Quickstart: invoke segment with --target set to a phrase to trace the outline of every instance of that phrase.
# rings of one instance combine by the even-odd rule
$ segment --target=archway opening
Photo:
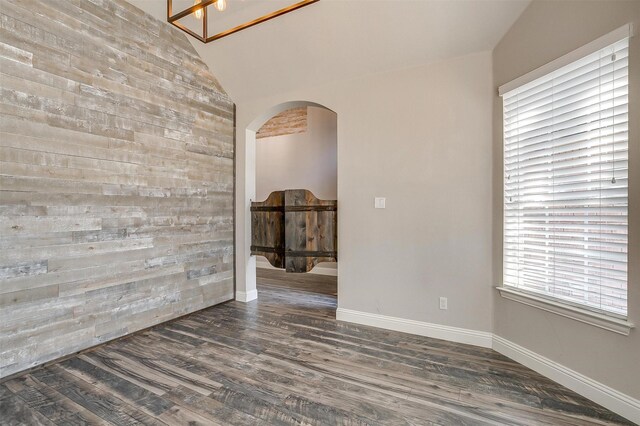
[[[258,116],[246,129],[245,141],[248,160],[245,165],[246,207],[250,205],[251,201],[265,201],[271,192],[292,189],[305,189],[313,193],[317,198],[325,200],[337,200],[337,113],[321,105],[305,101],[295,101],[276,105]],[[247,289],[255,289],[253,294],[248,293],[240,294],[239,301],[245,295],[246,301],[256,298],[261,288],[273,290],[273,286],[288,289],[288,297],[300,296],[300,303],[310,292],[333,297],[334,303],[337,296],[338,263],[328,262],[319,263],[308,273],[286,273],[275,268],[263,256],[250,256],[247,263],[246,276]],[[251,226],[249,222],[246,228],[250,240]]]

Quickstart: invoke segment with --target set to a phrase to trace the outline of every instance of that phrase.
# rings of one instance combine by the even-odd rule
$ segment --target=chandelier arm
[[[319,1],[320,0],[303,0],[303,1],[268,14],[243,24],[237,26],[209,37],[207,37],[205,43],[213,41],[253,26],[293,11],[309,5]]]
[[[207,43],[219,39],[261,23],[317,2],[320,0],[303,0],[284,8],[275,11],[216,34],[209,36],[207,5],[208,6],[216,3],[221,0],[201,0],[201,2],[193,5],[174,15],[172,10],[173,0],[167,0],[167,21],[188,34],[204,43]],[[202,29],[203,35],[198,34],[183,24],[179,22],[180,19],[201,10],[203,11],[203,20]]]
[[[203,35],[201,41],[204,40],[204,43],[206,43],[206,40],[208,36],[208,14],[206,6],[203,10]]]
[[[175,20],[176,21],[195,12],[195,11],[200,10],[214,3],[219,0],[203,0],[202,2],[189,7],[182,11],[177,13],[172,16],[168,15],[168,22],[175,24]],[[171,11],[171,7],[169,7],[168,10],[169,14]],[[172,0],[167,0],[170,2]]]

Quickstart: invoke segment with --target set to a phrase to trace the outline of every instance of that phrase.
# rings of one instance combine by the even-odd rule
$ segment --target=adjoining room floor
[[[0,423],[20,425],[51,424],[123,424],[286,425],[292,424],[365,425],[491,424],[550,425],[626,424],[618,416],[492,350],[335,321],[336,277],[312,275],[294,275],[272,270],[258,270],[259,300],[247,304],[232,302],[213,307],[124,338],[0,384]]]

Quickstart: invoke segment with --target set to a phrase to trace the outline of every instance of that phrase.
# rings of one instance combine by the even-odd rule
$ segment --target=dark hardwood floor
[[[271,425],[309,424],[314,425],[466,425],[487,424],[552,425],[625,424],[625,420],[492,350],[335,321],[336,286],[334,277],[289,274],[259,269],[259,300],[246,304],[232,301],[158,326],[0,383],[0,423],[14,425],[136,424]]]

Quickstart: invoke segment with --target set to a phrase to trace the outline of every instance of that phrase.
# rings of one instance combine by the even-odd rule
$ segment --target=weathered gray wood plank
[[[232,102],[181,32],[142,13],[124,0],[0,0],[0,332],[0,378],[45,362],[158,323],[233,298],[234,111]],[[190,417],[181,411],[174,416]]]

